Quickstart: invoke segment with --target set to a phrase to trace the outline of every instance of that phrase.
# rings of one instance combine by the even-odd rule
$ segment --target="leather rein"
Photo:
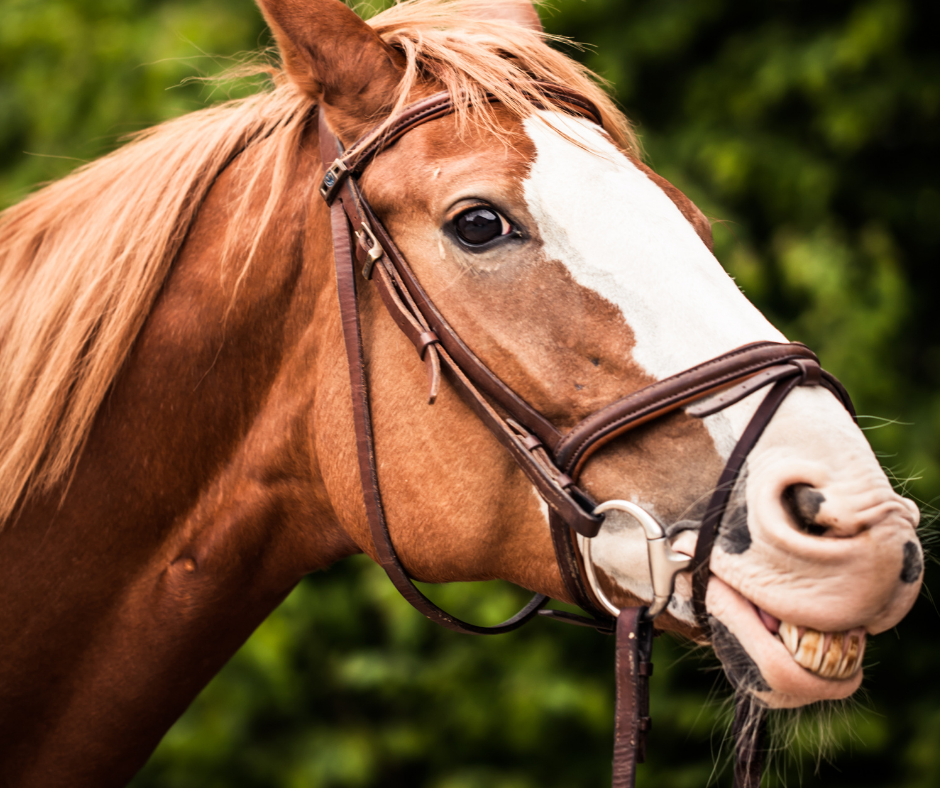
[[[420,284],[407,261],[362,194],[357,179],[372,160],[413,128],[455,112],[455,100],[446,91],[419,101],[345,150],[319,110],[319,141],[324,170],[320,193],[330,208],[338,297],[351,384],[359,471],[372,538],[380,562],[398,591],[425,616],[448,629],[471,634],[497,634],[512,631],[539,614],[616,634],[617,691],[613,788],[633,788],[636,764],[645,758],[645,733],[650,728],[648,682],[651,673],[652,619],[668,605],[677,572],[692,570],[693,606],[698,625],[710,632],[705,602],[710,556],[727,503],[747,455],[786,396],[797,386],[825,386],[855,415],[851,400],[840,383],[820,366],[816,354],[800,343],[757,342],[734,350],[628,394],[588,416],[564,434],[498,378],[457,335]],[[439,392],[442,369],[467,404],[514,459],[547,504],[556,559],[568,593],[590,617],[543,609],[550,598],[538,593],[515,615],[497,626],[485,627],[459,620],[433,603],[414,585],[395,551],[386,521],[378,479],[357,290],[371,280],[396,324],[413,344],[427,368],[430,404]],[[693,558],[672,552],[661,524],[649,513],[629,501],[609,501],[598,506],[576,483],[593,452],[630,430],[683,408],[692,417],[705,418],[766,387],[770,388],[730,455],[706,509]],[[590,556],[590,540],[599,532],[606,510],[624,510],[636,518],[646,531],[654,599],[652,605],[619,609],[607,599],[596,580]],[[761,771],[760,734],[763,709],[740,693],[735,714],[736,757],[735,788],[759,788]],[[535,104],[568,111],[604,126],[594,103],[563,86],[533,81],[528,90]]]

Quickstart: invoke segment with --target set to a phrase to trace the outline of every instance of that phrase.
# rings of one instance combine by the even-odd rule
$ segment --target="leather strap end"
[[[416,345],[419,355],[425,362],[428,376],[429,389],[428,404],[433,405],[436,400],[440,389],[441,371],[440,358],[436,346],[440,341],[438,335],[433,331],[428,330],[421,333],[417,338]]]
[[[605,514],[595,515],[593,512],[597,505],[590,497],[575,484],[567,484],[565,478],[557,480],[567,494],[577,505],[577,510],[580,515],[577,520],[568,520],[568,526],[586,538],[593,538],[598,534],[605,520]]]
[[[435,402],[440,390],[441,378],[441,367],[439,354],[435,345],[430,343],[425,349],[423,354],[428,376],[429,391],[428,398],[428,404],[432,406]]]
[[[603,523],[603,517],[595,517],[596,522],[590,518],[586,516],[570,527],[579,534],[587,538],[594,538],[598,534]]]

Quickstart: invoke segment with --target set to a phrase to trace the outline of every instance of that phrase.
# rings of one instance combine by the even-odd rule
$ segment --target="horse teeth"
[[[855,674],[861,666],[866,641],[864,629],[855,629],[844,632],[826,633],[781,621],[777,636],[799,665],[820,677],[843,680]]]
[[[836,677],[841,679],[848,678],[856,672],[861,664],[862,657],[864,653],[865,641],[864,634],[856,632],[851,632],[846,635],[844,647],[844,655],[839,667]]]
[[[818,672],[824,656],[824,634],[815,630],[807,629],[794,656],[795,660],[801,665],[813,672]]]
[[[818,671],[819,675],[827,678],[831,678],[837,675],[843,656],[843,649],[844,637],[842,633],[836,633],[831,636],[830,645],[828,649],[824,649],[824,654]]]
[[[779,626],[778,633],[782,641],[791,653],[795,654],[799,646],[800,639],[797,627],[787,622],[781,621]]]

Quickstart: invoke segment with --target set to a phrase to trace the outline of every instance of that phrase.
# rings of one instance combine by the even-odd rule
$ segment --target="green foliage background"
[[[940,57],[926,0],[558,0],[541,12],[548,30],[592,45],[577,55],[608,79],[641,133],[650,163],[722,222],[715,226],[717,255],[755,303],[790,337],[809,343],[852,392],[883,462],[930,516],[940,483],[940,338],[935,304],[940,225]],[[488,639],[463,637],[437,629],[412,611],[368,560],[355,559],[305,581],[258,631],[174,727],[134,783],[135,788],[422,786],[426,788],[557,788],[609,784],[613,647],[602,635],[540,622],[514,635]],[[225,96],[190,78],[231,67],[231,55],[270,43],[259,14],[250,0],[0,0],[0,206],[14,203],[33,187],[113,148],[121,136]],[[938,613],[926,593],[909,618],[871,644],[866,695],[842,710],[805,713],[778,725],[792,741],[789,756],[778,755],[765,785],[926,787],[940,785],[940,687],[933,670],[938,654]],[[726,762],[727,688],[712,662],[665,638],[658,640],[650,762],[640,770],[639,786],[702,787]],[[492,621],[517,604],[519,592],[499,584],[440,588],[437,598],[464,614]],[[820,759],[814,743],[819,729],[834,746]],[[937,570],[929,566],[927,584],[936,586]]]

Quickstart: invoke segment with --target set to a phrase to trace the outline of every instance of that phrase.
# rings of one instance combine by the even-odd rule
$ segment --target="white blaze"
[[[557,113],[542,112],[526,121],[525,127],[538,152],[523,188],[529,210],[539,225],[547,256],[566,265],[575,281],[594,291],[619,308],[637,338],[633,359],[655,379],[665,378],[740,345],[761,340],[785,341],[783,336],[749,303],[665,192],[625,157],[594,123]],[[588,150],[567,141],[552,126],[582,143]]]
[[[541,112],[524,123],[537,152],[523,190],[528,209],[538,225],[547,257],[565,265],[575,281],[618,307],[635,336],[633,360],[658,381],[747,343],[764,340],[785,341],[784,337],[750,304],[667,194],[615,147],[607,135],[591,122],[559,113]],[[632,518],[611,517],[594,542],[594,560],[623,587],[649,599],[644,537]],[[755,403],[742,404],[704,420],[720,454],[728,456]],[[556,129],[582,146],[563,138]]]

